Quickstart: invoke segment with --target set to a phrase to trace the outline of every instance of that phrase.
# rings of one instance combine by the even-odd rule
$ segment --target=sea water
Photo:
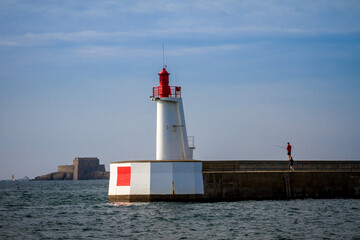
[[[344,199],[272,201],[250,201],[203,203],[160,202],[150,203],[108,203],[108,180],[93,180],[91,181],[58,181],[0,182],[0,239],[360,239],[360,199]]]

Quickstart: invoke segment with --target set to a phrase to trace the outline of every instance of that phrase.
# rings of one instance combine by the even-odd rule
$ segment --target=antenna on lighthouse
[[[167,68],[167,57],[165,57],[164,50],[164,42],[163,45],[163,68]]]
[[[163,69],[165,67],[165,63],[164,50],[164,42],[163,44]]]

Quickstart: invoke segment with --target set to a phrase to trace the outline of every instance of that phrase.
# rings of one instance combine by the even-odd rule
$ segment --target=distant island
[[[44,175],[35,177],[34,181],[35,180],[81,180],[102,179],[109,179],[110,173],[105,170],[105,164],[99,164],[99,159],[95,157],[88,157],[80,158],[78,157],[73,160],[73,165],[58,165],[58,172],[54,172]]]

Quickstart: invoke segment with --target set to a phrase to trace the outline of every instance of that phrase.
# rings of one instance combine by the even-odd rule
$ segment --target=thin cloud
[[[194,39],[203,38],[207,36],[222,37],[234,37],[238,36],[245,37],[254,34],[266,36],[271,36],[274,34],[280,34],[302,36],[333,34],[344,34],[359,33],[360,29],[346,30],[320,29],[285,28],[275,27],[266,27],[257,26],[253,27],[246,27],[224,28],[215,27],[183,28],[160,29],[129,31],[121,31],[109,32],[91,31],[93,30],[67,33],[62,32],[34,34],[30,33],[20,36],[0,37],[0,46],[6,47],[27,46],[48,45],[58,41],[69,42],[88,42],[93,41],[104,42],[113,42],[126,41],[138,37],[159,38],[159,36],[171,38],[183,39],[194,38]]]
[[[181,48],[175,50],[171,50],[167,52],[170,55],[188,55],[186,56],[197,54],[195,55],[202,54],[207,54],[215,52],[219,52],[230,51],[239,50],[245,48],[245,45],[217,45],[215,46],[210,46]]]
[[[42,45],[46,45],[51,43],[51,41],[57,41],[76,42],[105,39],[115,35],[122,35],[119,33],[108,33],[92,31],[82,31],[78,32],[66,33],[61,32],[51,33],[45,33],[37,34],[29,33],[21,36],[9,37],[3,37],[0,41],[0,45],[5,46],[23,46]]]
[[[74,50],[74,54],[85,57],[106,57],[127,58],[150,57],[155,57],[159,55],[159,51],[151,50],[150,49],[132,48],[133,49],[119,47],[97,46],[91,46],[79,48]],[[241,49],[246,47],[245,46],[237,45],[217,45],[215,46],[192,47],[188,48],[179,48],[172,50],[167,51],[167,56],[176,55],[185,55],[190,56],[188,55],[208,54],[214,52],[232,51]]]
[[[147,57],[151,57],[159,55],[159,52],[154,50],[131,48],[133,49],[127,48],[119,47],[97,46],[90,46],[88,47],[84,47],[73,50],[73,53],[78,56],[86,57],[107,58],[130,58]]]

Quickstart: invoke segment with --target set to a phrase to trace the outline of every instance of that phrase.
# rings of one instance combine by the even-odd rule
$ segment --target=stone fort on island
[[[101,179],[109,179],[109,172],[106,172],[104,164],[99,164],[99,159],[95,157],[90,157],[80,158],[78,157],[73,160],[73,165],[58,165],[58,171],[44,175],[36,177],[35,180],[80,180]]]

